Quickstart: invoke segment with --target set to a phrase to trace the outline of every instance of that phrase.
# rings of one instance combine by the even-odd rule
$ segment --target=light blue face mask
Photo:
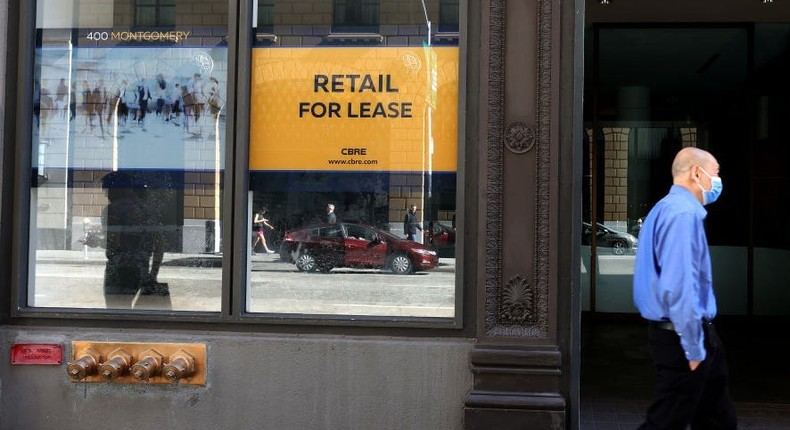
[[[698,185],[702,191],[703,205],[706,205],[715,202],[721,194],[723,189],[723,184],[722,179],[718,176],[712,176],[705,171],[702,167],[698,168],[709,177],[711,181],[711,190],[705,190],[698,182]]]

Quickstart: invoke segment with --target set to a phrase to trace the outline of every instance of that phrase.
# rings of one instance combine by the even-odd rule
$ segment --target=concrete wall
[[[463,428],[463,399],[473,384],[467,356],[472,348],[471,341],[464,339],[402,338],[212,333],[129,331],[110,333],[102,329],[78,329],[2,327],[0,334],[0,388],[0,430],[73,429],[81,430],[122,428],[324,430],[329,429],[358,430],[415,429],[446,430]],[[70,382],[65,365],[55,366],[10,365],[10,347],[16,343],[59,343],[64,345],[66,360],[71,354],[72,340],[132,342],[163,342],[206,343],[208,353],[208,373],[206,387],[185,386]]]

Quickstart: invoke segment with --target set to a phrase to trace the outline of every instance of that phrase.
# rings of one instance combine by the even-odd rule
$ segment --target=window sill
[[[255,38],[256,42],[263,42],[276,43],[278,40],[278,36],[274,34],[264,33],[259,33],[255,35]]]
[[[332,33],[324,37],[327,42],[353,42],[380,43],[384,43],[384,38],[381,34],[375,33]]]
[[[453,43],[457,43],[459,40],[459,32],[438,32],[433,35],[433,39],[435,42],[446,43],[450,42]]]

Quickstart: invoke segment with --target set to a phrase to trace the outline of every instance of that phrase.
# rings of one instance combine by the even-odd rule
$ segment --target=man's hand
[[[699,361],[689,361],[689,366],[691,371],[695,371],[701,362]]]

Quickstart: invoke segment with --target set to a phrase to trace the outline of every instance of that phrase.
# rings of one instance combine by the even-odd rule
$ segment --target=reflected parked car
[[[627,253],[636,253],[638,246],[638,240],[634,235],[627,233],[614,230],[599,223],[596,223],[596,247],[611,248],[612,253],[616,255],[623,255]],[[592,227],[591,224],[587,222],[582,222],[582,245],[591,246]]]
[[[293,262],[299,271],[316,271],[327,272],[336,267],[373,268],[388,270],[397,274],[406,274],[435,268],[438,263],[437,253],[428,247],[417,242],[404,240],[377,228],[363,224],[349,223],[338,223],[307,227],[286,232],[280,248],[280,255],[283,260]]]
[[[440,257],[455,257],[455,237],[456,231],[451,227],[441,224],[438,222],[429,222],[423,233],[424,238],[423,243],[428,244],[435,250]]]

